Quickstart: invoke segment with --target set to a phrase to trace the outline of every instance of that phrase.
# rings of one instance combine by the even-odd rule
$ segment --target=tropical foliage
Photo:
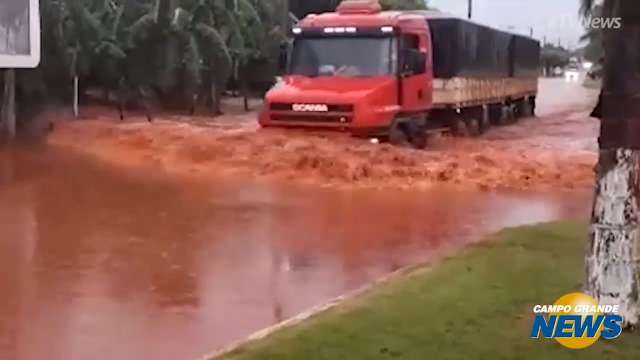
[[[162,100],[163,104],[180,106],[191,105],[194,100],[203,100],[215,106],[215,97],[225,86],[230,78],[242,72],[252,61],[269,60],[275,58],[273,51],[284,38],[277,13],[279,0],[266,1],[262,0],[48,0],[40,2],[43,28],[42,35],[43,52],[41,67],[35,71],[27,70],[19,72],[18,93],[22,99],[40,99],[51,94],[70,96],[75,79],[81,95],[88,89],[101,89],[106,97],[133,99],[132,95],[152,96]]]
[[[570,51],[562,47],[547,43],[548,44],[544,44],[541,50],[541,64],[546,74],[552,74],[553,70],[557,67],[563,67],[569,64],[572,55]]]
[[[581,41],[587,43],[583,49],[583,54],[586,59],[593,62],[598,62],[604,55],[603,41],[602,30],[590,27],[587,26],[585,34],[581,37]],[[593,6],[590,10],[590,14],[587,16],[597,17],[601,17],[603,9],[601,4]]]

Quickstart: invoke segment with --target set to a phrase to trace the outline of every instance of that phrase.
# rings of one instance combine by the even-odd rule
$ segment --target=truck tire
[[[482,110],[482,117],[480,121],[480,129],[481,133],[484,133],[490,129],[491,125],[490,109],[488,107],[484,107]]]
[[[414,120],[416,121],[411,121],[406,124],[405,128],[407,132],[407,137],[412,147],[416,149],[422,150],[426,148],[427,144],[426,122],[419,120]]]
[[[405,125],[402,121],[395,120],[391,126],[389,130],[389,134],[388,138],[389,142],[394,145],[403,146],[407,145],[408,141],[407,133],[404,129]]]
[[[536,115],[536,97],[534,96],[529,98],[529,102],[531,114],[530,116],[535,117]]]
[[[468,136],[472,137],[476,137],[480,135],[482,131],[480,121],[476,118],[469,118],[471,119],[467,119],[466,124]]]
[[[504,105],[501,110],[500,123],[500,125],[506,125],[514,122],[514,112],[511,106],[507,105]]]
[[[424,149],[427,144],[427,137],[425,121],[418,119],[397,119],[392,125],[389,132],[389,143],[400,146],[409,146],[418,149]]]
[[[521,117],[526,118],[530,117],[534,114],[531,107],[531,103],[529,99],[523,99],[519,104]]]
[[[450,128],[454,136],[463,137],[468,137],[469,135],[469,130],[465,121],[461,118],[455,117],[457,118],[452,119],[451,121]]]

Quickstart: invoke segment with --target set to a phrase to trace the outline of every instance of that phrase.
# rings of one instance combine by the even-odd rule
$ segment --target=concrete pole
[[[640,132],[640,106],[637,100],[639,94],[640,82],[636,75],[640,69],[640,27],[629,21],[623,21],[620,30],[606,30],[603,43],[605,51],[603,84],[598,104],[591,115],[600,119],[599,153],[594,201],[586,259],[586,278],[584,282],[585,292],[593,297],[602,305],[619,305],[619,315],[623,316],[625,327],[637,328],[640,323]],[[605,0],[604,9],[608,9],[607,17],[625,19],[625,1]]]
[[[6,69],[4,72],[4,87],[0,121],[0,138],[4,137],[7,140],[12,140],[16,134],[16,120],[15,97],[15,69]]]

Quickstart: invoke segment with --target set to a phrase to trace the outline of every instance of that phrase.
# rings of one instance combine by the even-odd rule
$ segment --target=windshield
[[[395,65],[395,54],[392,37],[330,37],[328,38],[296,38],[293,49],[290,70],[290,74],[309,76],[310,77],[325,76],[364,77],[389,75],[394,73]]]

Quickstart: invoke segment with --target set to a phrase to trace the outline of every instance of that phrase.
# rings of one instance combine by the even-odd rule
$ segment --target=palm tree
[[[601,119],[599,162],[597,168],[597,178],[589,241],[586,256],[586,270],[585,291],[602,303],[619,305],[626,326],[635,327],[640,319],[640,168],[640,103],[637,99],[640,95],[640,68],[640,28],[634,20],[638,19],[637,1],[632,0],[604,0],[602,16],[622,19],[622,27],[618,29],[607,29],[602,32],[605,52],[603,86],[598,104],[593,115]],[[594,4],[594,0],[583,0],[583,11],[588,15]]]
[[[599,29],[592,28],[587,25],[585,34],[581,35],[580,41],[586,43],[584,50],[584,57],[589,60],[594,62],[598,61],[602,58],[604,51],[603,46],[602,31]],[[593,6],[588,16],[597,17],[602,17],[602,6],[599,4]]]
[[[272,44],[285,40],[285,36],[273,2],[256,0],[235,0],[231,2],[214,2],[214,12],[230,54],[232,77],[240,87],[243,93],[245,110],[248,110],[248,82],[247,73],[253,61],[271,53]]]

